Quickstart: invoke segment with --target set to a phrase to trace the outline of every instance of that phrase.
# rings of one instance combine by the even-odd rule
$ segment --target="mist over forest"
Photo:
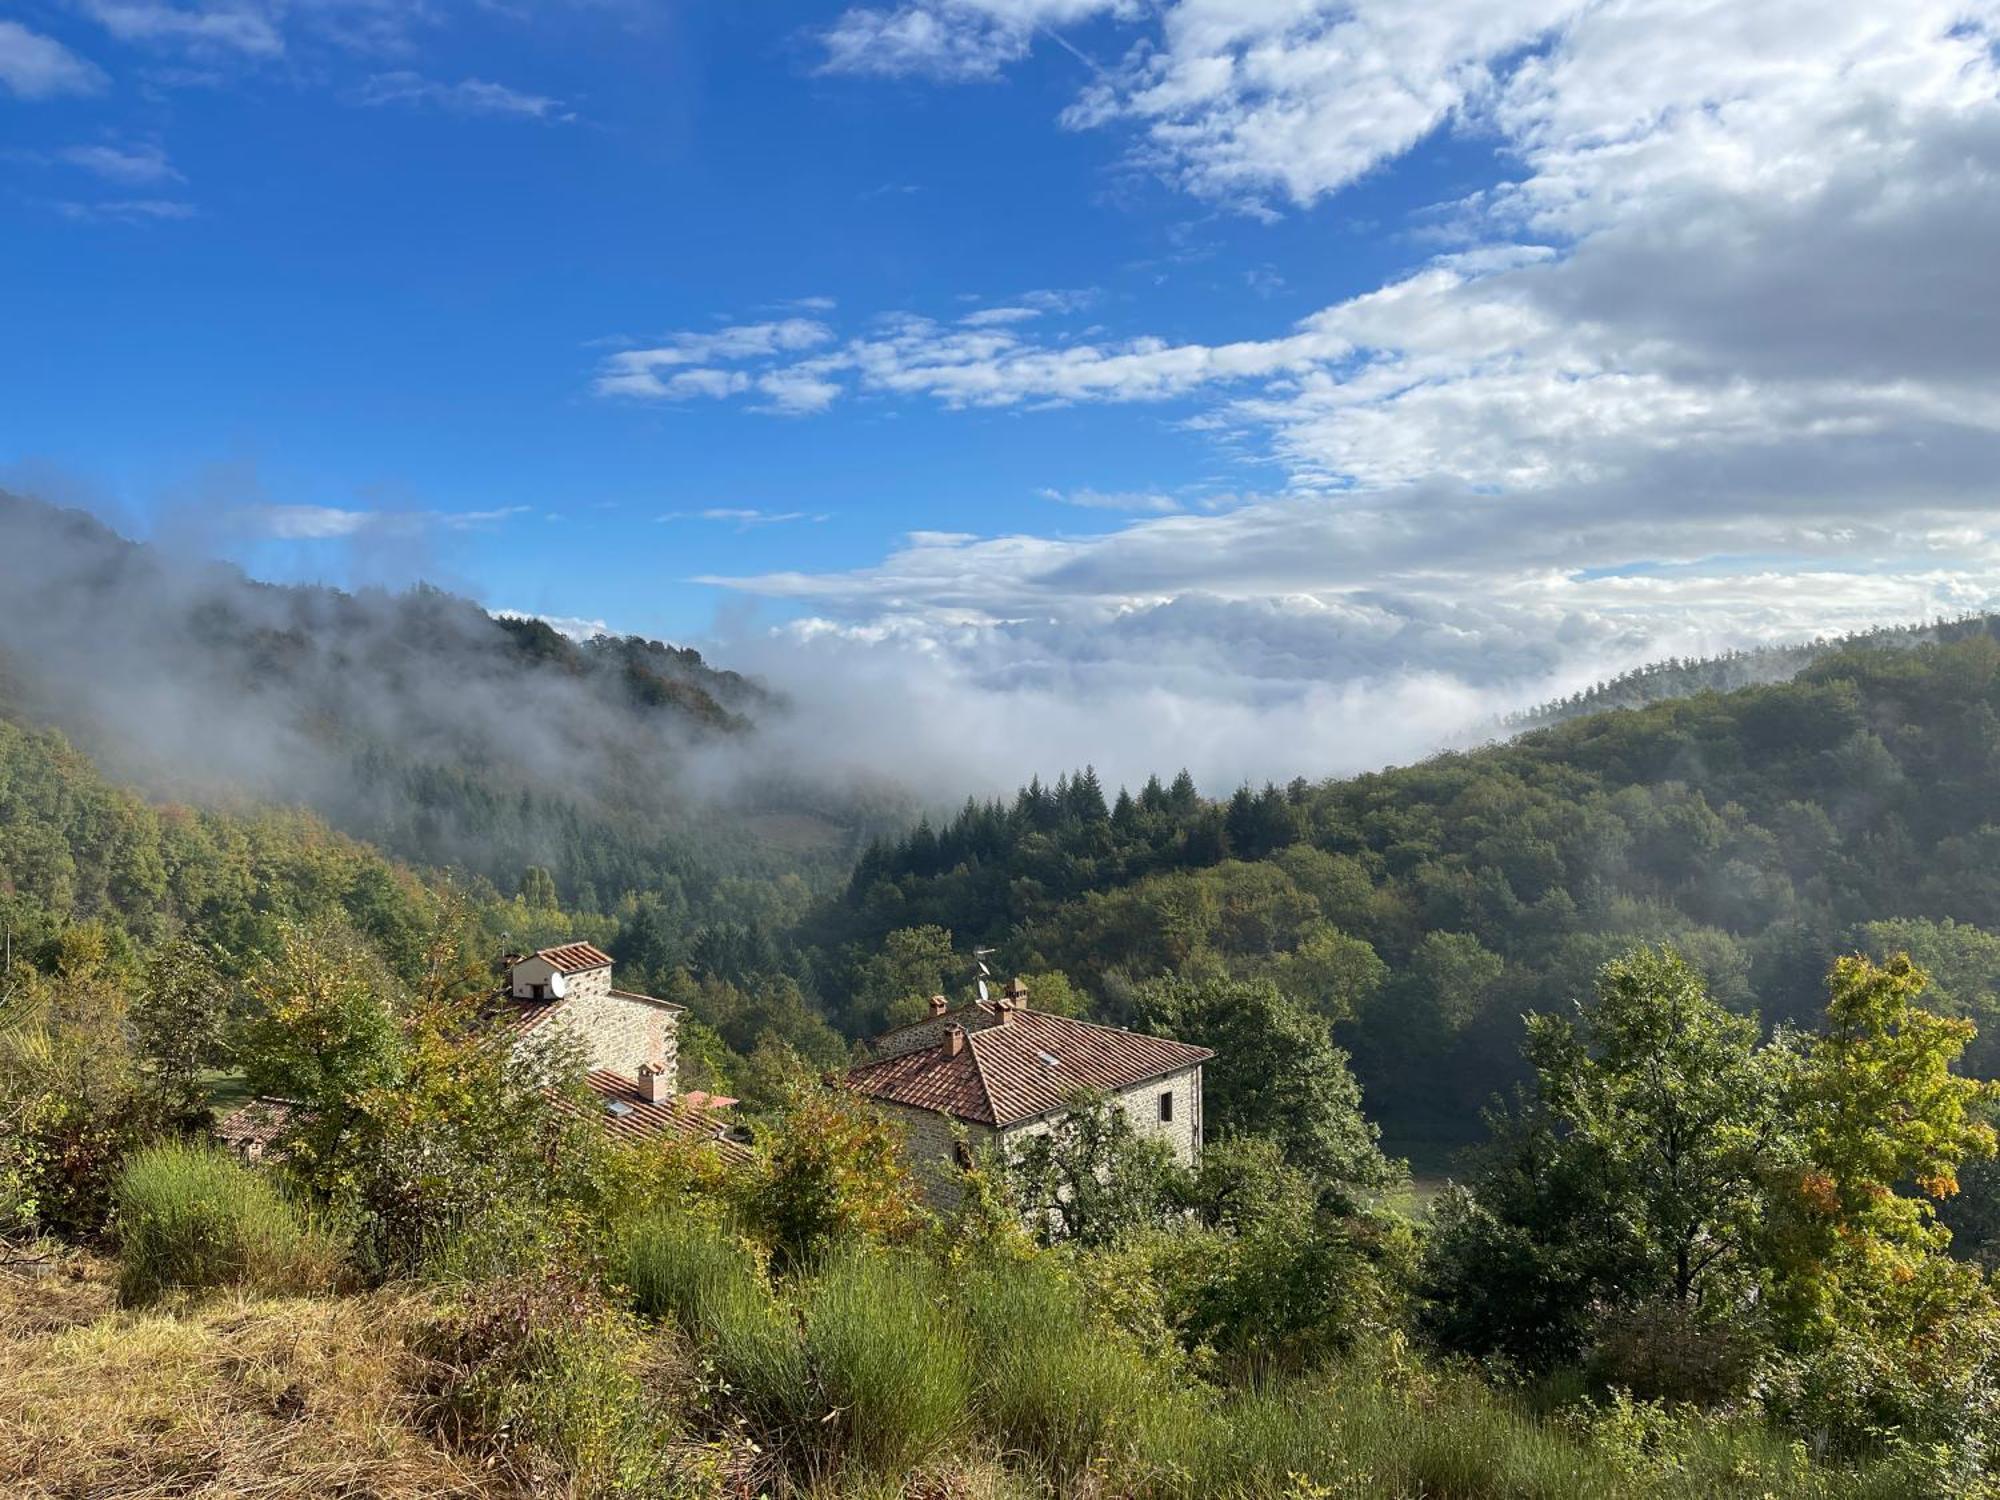
[[[258,583],[232,565],[122,538],[88,515],[0,492],[0,584],[11,603],[0,617],[0,680],[11,712],[62,727],[110,772],[162,796],[237,805],[265,801],[311,806],[342,828],[419,862],[462,865],[510,883],[528,863],[558,867],[569,890],[593,880],[611,891],[642,883],[643,868],[851,858],[856,830],[904,816],[908,798],[889,778],[790,762],[770,752],[766,733],[791,713],[785,698],[690,651],[632,637],[573,641],[537,619],[495,617],[469,601],[423,585],[402,592]]]

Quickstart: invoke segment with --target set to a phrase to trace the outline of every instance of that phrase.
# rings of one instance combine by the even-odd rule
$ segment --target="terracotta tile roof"
[[[1212,1051],[1156,1037],[1031,1010],[1015,1010],[1006,1022],[968,1031],[964,1048],[954,1057],[945,1042],[856,1067],[847,1076],[851,1086],[871,1097],[1003,1128],[1063,1108],[1080,1091],[1111,1093],[1202,1063],[1213,1056]],[[998,1015],[995,1007],[981,1006],[988,1014]]]
[[[227,1146],[250,1155],[260,1154],[298,1119],[306,1114],[296,1102],[277,1098],[260,1096],[243,1105],[216,1125],[216,1136]]]
[[[520,1033],[531,1032],[552,1016],[563,1010],[568,1003],[567,999],[548,999],[546,1000],[512,1001],[513,1014],[506,1021],[510,1029]]]
[[[747,1147],[726,1138],[727,1121],[716,1110],[691,1104],[686,1096],[655,1105],[639,1092],[636,1080],[616,1071],[597,1069],[586,1073],[584,1082],[606,1105],[595,1116],[610,1134],[620,1138],[643,1142],[673,1134],[692,1141],[713,1143],[724,1160],[741,1163],[751,1159]],[[574,1108],[566,1098],[556,1096],[564,1108]]]
[[[531,956],[549,962],[558,972],[569,974],[612,965],[613,961],[609,955],[588,942],[577,942],[539,950]]]

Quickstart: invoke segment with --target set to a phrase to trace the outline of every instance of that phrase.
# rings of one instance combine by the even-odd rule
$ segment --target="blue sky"
[[[1494,177],[1491,149],[1442,139],[1336,202],[1270,222],[1210,208],[1128,169],[1113,143],[1054,121],[1089,72],[1068,50],[1046,46],[1014,77],[963,86],[827,74],[815,34],[840,18],[835,8],[704,5],[656,10],[583,8],[511,18],[480,8],[408,30],[415,56],[347,49],[295,24],[277,60],[123,43],[76,12],[53,6],[20,14],[108,76],[100,91],[9,104],[5,211],[10,358],[0,439],[9,460],[47,464],[98,487],[147,527],[159,507],[271,504],[481,513],[525,506],[515,519],[456,533],[413,559],[494,603],[609,619],[621,627],[683,635],[708,628],[718,595],[691,575],[866,564],[906,531],[1109,530],[1121,513],[1060,505],[1045,491],[1168,494],[1269,488],[1268,464],[1180,426],[1188,405],[978,413],[870,399],[833,421],[776,418],[742,404],[646,406],[592,397],[593,371],[612,342],[800,314],[833,322],[905,311],[949,322],[1036,291],[1065,294],[1051,325],[1141,327],[1177,342],[1281,332],[1302,314],[1370,287],[1431,252],[1414,235],[1424,211]],[[369,104],[370,83],[411,63],[450,85],[477,79],[550,103],[541,115],[418,98]],[[403,571],[397,553],[257,546],[239,537],[229,546],[268,572]],[[794,522],[699,518],[710,510],[802,515]],[[175,88],[152,80],[190,66],[217,79]],[[117,151],[124,176],[91,169],[82,151]],[[1073,45],[1116,47],[1086,25]],[[172,204],[173,219],[116,204]]]
[[[1168,738],[1217,777],[1333,768],[1417,752],[1493,711],[1662,651],[1697,649],[1993,604],[1992,463],[2000,419],[1991,256],[2000,147],[1992,4],[1918,0],[1890,15],[1858,3],[1522,0],[890,0],[881,4],[406,4],[396,0],[28,0],[0,21],[0,482],[92,506],[132,533],[184,538],[276,577],[398,583],[424,575],[499,606],[662,635],[837,692],[863,720],[940,718],[988,743],[1031,716],[1047,743],[980,768],[998,779],[1041,759],[1141,762]]]

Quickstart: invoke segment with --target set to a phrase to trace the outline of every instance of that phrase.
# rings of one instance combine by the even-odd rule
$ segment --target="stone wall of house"
[[[1203,1138],[1202,1107],[1202,1068],[1198,1066],[1170,1074],[1110,1096],[1110,1102],[1124,1111],[1137,1136],[1165,1139],[1178,1162],[1192,1167],[1199,1155]],[[1002,1132],[1002,1138],[1009,1146],[1033,1135],[1047,1134],[1057,1116],[1043,1117],[1016,1125]],[[1171,1122],[1160,1120],[1160,1098],[1171,1093],[1173,1101]]]
[[[634,1076],[642,1063],[659,1059],[666,1064],[669,1086],[678,1093],[677,1055],[679,1011],[638,996],[610,989],[610,968],[602,968],[568,976],[569,992],[567,1002],[546,1024],[563,1026],[581,1044],[588,1067]]]
[[[938,1016],[930,1017],[873,1038],[867,1044],[870,1060],[883,1060],[942,1044],[949,1026],[960,1025],[969,1033],[986,1029],[996,1023],[998,1017],[973,1005],[966,1005]]]
[[[906,1135],[906,1157],[920,1189],[934,1209],[947,1212],[956,1207],[962,1197],[961,1172],[954,1146],[963,1138],[974,1153],[984,1152],[994,1141],[997,1133],[990,1127],[960,1120],[932,1111],[876,1100],[881,1109]]]

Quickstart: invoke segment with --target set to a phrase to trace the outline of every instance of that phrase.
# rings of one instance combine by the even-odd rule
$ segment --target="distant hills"
[[[1787,681],[1826,656],[1855,648],[1906,649],[1928,644],[1946,644],[1979,635],[2000,635],[2000,615],[1972,614],[1925,623],[1885,626],[1838,636],[1724,652],[1701,658],[1671,657],[1639,666],[1567,696],[1506,716],[1499,724],[1504,732],[1520,732],[1603,711],[1635,708],[1709,691],[1730,692],[1740,688]]]
[[[87,515],[0,492],[0,713],[61,728],[113,776],[169,796],[309,805],[346,831],[419,863],[464,866],[509,887],[529,864],[551,869],[567,897],[585,897],[778,862],[844,861],[853,852],[849,820],[870,817],[820,788],[804,789],[750,768],[734,750],[784,704],[751,679],[707,664],[698,652],[632,636],[575,642],[539,620],[497,617],[466,600],[424,585],[402,593],[263,584],[231,566],[128,541]]]

